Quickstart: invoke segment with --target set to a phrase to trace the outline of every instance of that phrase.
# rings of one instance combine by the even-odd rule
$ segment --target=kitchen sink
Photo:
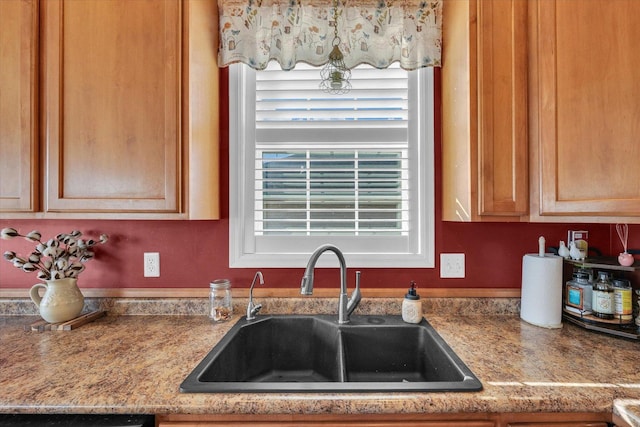
[[[302,392],[325,391],[339,392],[438,391],[480,391],[483,385],[424,318],[420,324],[405,324],[399,316],[352,316],[349,324],[339,324],[334,316],[324,315],[266,315],[250,321],[241,318],[187,377],[180,386],[180,391],[185,393],[244,392]]]

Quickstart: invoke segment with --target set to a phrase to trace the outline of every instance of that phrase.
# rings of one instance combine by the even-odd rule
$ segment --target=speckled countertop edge
[[[208,298],[86,298],[84,311],[105,310],[111,315],[207,315],[209,304]],[[423,314],[478,315],[518,315],[520,310],[520,298],[422,298]],[[304,313],[309,314],[328,314],[337,313],[338,302],[337,298],[306,298],[274,298],[254,299],[255,303],[263,305],[262,312],[276,314]],[[356,310],[355,314],[401,314],[402,298],[363,298]],[[30,299],[20,298],[0,298],[0,315],[38,315],[38,309]],[[233,298],[234,312],[241,313],[246,311],[248,298]]]

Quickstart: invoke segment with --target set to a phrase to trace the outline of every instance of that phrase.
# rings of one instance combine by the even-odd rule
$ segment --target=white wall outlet
[[[144,255],[144,277],[160,277],[160,254],[157,252],[145,252]]]
[[[440,278],[465,278],[465,253],[440,253]]]

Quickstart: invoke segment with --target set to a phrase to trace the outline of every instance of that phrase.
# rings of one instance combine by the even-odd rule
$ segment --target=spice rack
[[[636,340],[640,340],[640,327],[633,322],[625,321],[621,319],[613,319],[609,320],[601,319],[592,315],[582,314],[563,309],[563,319],[586,329],[616,336]],[[621,272],[626,275],[640,270],[640,261],[636,260],[631,266],[620,266],[616,257],[594,257],[579,261],[568,259],[564,260],[565,266],[568,265],[574,267],[605,271]],[[567,275],[571,278],[571,272]],[[635,308],[638,302],[634,302]],[[567,272],[565,268],[565,276]]]

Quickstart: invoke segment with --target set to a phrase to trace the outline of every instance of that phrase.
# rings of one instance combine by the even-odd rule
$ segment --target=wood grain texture
[[[339,415],[328,414],[324,415],[284,415],[280,416],[232,415],[201,416],[195,415],[168,414],[157,417],[158,427],[165,427],[226,426],[245,427],[256,426],[260,427],[290,425],[334,427],[342,426],[377,427],[413,426],[418,427],[537,427],[547,426],[560,427],[607,427],[611,418],[609,414],[593,413],[557,413],[553,414],[528,412],[516,414],[490,414],[486,413],[466,414],[379,414]]]
[[[508,0],[466,0],[445,2],[443,43],[444,47],[442,79],[443,118],[443,219],[458,221],[521,221],[528,213],[528,169],[526,48],[527,2]]]
[[[53,0],[43,3],[43,122],[47,155],[47,193],[45,210],[55,212],[66,211],[179,212],[181,208],[181,106],[182,10],[179,2],[158,2],[150,0],[76,1]]]
[[[0,212],[12,212],[21,211],[32,212],[38,209],[39,170],[38,129],[37,109],[38,105],[38,1],[4,0],[0,2],[0,144]]]
[[[33,0],[2,0],[1,28],[3,65],[1,69],[0,131],[2,135],[0,149],[0,218],[125,219],[220,219],[219,80],[217,61],[217,9],[215,0],[190,0],[182,2],[145,0],[83,1],[54,0],[45,2]]]
[[[526,2],[509,0],[477,1],[478,12],[478,118],[479,206],[479,215],[526,215],[528,211],[528,149],[527,126],[527,73],[526,50],[527,42],[526,23],[527,11]]]
[[[169,414],[157,417],[158,427],[205,427],[209,426],[260,427],[291,426],[311,426],[334,427],[350,426],[359,427],[453,427],[457,426],[466,427],[496,427],[492,414],[426,414],[422,415],[408,414],[383,414],[335,415],[331,414],[319,415],[284,415],[266,416],[244,415],[203,416],[191,415]]]
[[[48,331],[70,331],[106,315],[106,312],[102,310],[95,311],[83,314],[78,317],[65,322],[55,323],[50,323],[42,319],[25,326],[25,331],[41,332]]]
[[[189,219],[219,219],[221,206],[220,171],[222,154],[220,150],[220,118],[219,114],[220,92],[217,59],[218,35],[217,4],[216,0],[190,0],[183,3],[186,7],[185,20],[188,35],[184,61],[185,67],[184,73],[188,80],[183,106],[186,125],[183,130],[183,139],[188,147],[187,157],[188,161],[188,177],[186,195],[187,210]]]
[[[530,108],[532,150],[536,152],[532,169],[537,199],[532,210],[542,217],[551,216],[591,217],[600,220],[640,223],[640,144],[637,139],[640,134],[640,87],[637,80],[640,58],[632,53],[640,44],[640,29],[635,19],[640,13],[640,3],[634,0],[613,0],[604,7],[596,2],[543,0],[530,3],[531,38],[535,40],[531,50],[530,74],[533,78],[530,86],[532,94]]]

